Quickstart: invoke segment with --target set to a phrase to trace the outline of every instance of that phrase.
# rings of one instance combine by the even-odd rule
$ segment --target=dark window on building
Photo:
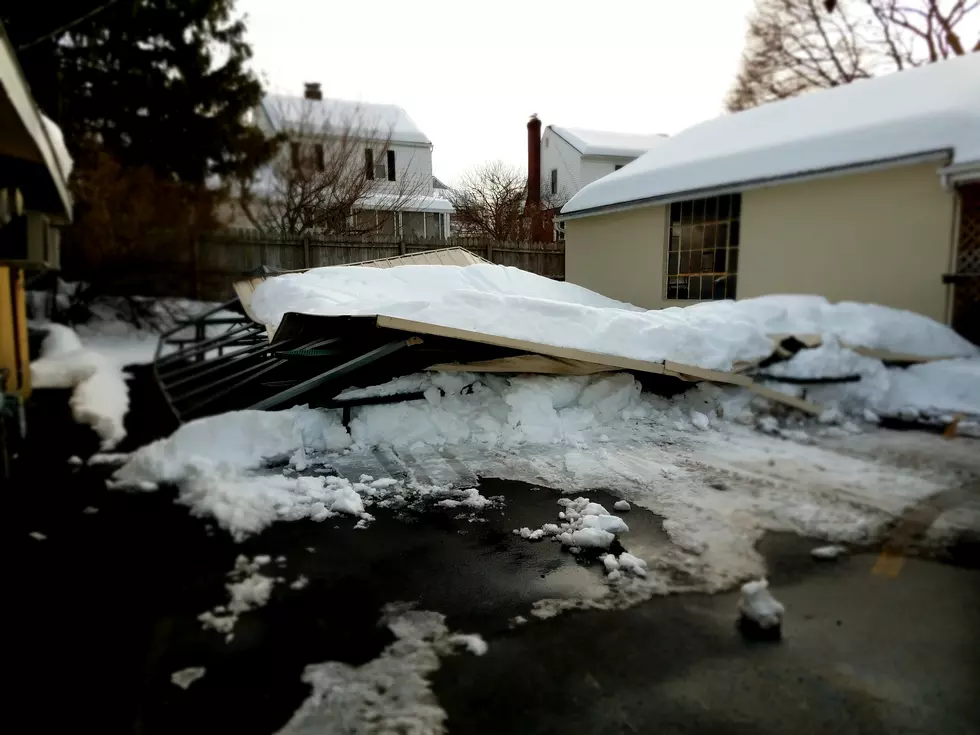
[[[366,177],[369,181],[375,179],[374,160],[373,151],[368,147],[365,151],[365,167]]]
[[[290,147],[291,163],[293,170],[298,170],[300,167],[300,146],[298,142],[290,142]]]
[[[389,149],[387,152],[387,177],[389,181],[396,181],[395,151]]]
[[[668,235],[665,295],[667,299],[686,300],[716,300],[736,298],[740,234],[741,194],[727,195],[672,203],[669,208],[670,217]]]
[[[317,171],[323,172],[325,168],[324,148],[322,144],[318,143],[314,145],[315,160],[315,164]]]
[[[556,195],[558,191],[558,171],[555,167],[555,169],[551,169],[550,178],[550,191],[552,195]]]

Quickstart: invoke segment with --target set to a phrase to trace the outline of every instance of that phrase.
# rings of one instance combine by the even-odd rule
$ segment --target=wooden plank
[[[823,412],[823,408],[819,405],[790,395],[752,381],[743,387],[764,397],[784,404],[814,416],[818,416]]]
[[[745,375],[731,372],[726,372],[693,366],[666,360],[664,364],[664,374],[712,382],[717,382],[738,385],[748,385],[753,382],[751,378]]]
[[[860,355],[880,360],[884,362],[911,364],[927,363],[928,362],[952,359],[956,359],[957,356],[948,355],[946,356],[925,356],[908,353],[893,352],[886,350],[859,346],[841,342],[842,347],[852,350]]]
[[[560,358],[611,366],[623,370],[663,374],[665,366],[661,363],[645,361],[610,355],[572,348],[561,347],[517,339],[400,318],[380,315],[376,317],[377,326],[405,331],[464,340],[521,350],[525,352],[542,354]]]
[[[537,354],[530,354],[468,363],[441,363],[425,368],[430,371],[451,372],[504,373],[524,373],[558,375],[586,375],[617,371],[618,368],[583,361],[560,358]]]

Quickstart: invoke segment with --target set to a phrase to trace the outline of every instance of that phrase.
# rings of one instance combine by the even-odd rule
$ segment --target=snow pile
[[[359,667],[334,661],[306,666],[302,679],[312,687],[312,692],[285,726],[279,731],[279,735],[303,735],[316,732],[330,733],[409,732],[419,735],[437,735],[444,732],[447,715],[437,702],[428,679],[439,667],[441,657],[455,654],[462,648],[478,656],[486,652],[487,644],[480,636],[473,634],[452,634],[446,625],[444,616],[438,613],[391,608],[386,622],[396,640],[385,648],[379,657]]]
[[[212,629],[225,635],[226,642],[230,642],[234,636],[234,628],[240,616],[244,613],[267,604],[276,580],[258,572],[261,567],[269,564],[271,560],[269,556],[259,555],[250,560],[243,555],[239,555],[236,560],[234,569],[227,575],[233,580],[225,586],[229,597],[227,604],[219,605],[199,615],[198,619],[205,629]]]
[[[911,366],[905,369],[889,369],[890,383],[888,391],[875,408],[883,415],[896,415],[909,419],[935,417],[948,421],[957,413],[966,413],[980,420],[980,358],[937,361]]]
[[[592,502],[586,496],[574,499],[562,498],[556,502],[565,509],[558,514],[559,523],[548,523],[537,529],[524,528],[514,529],[513,533],[531,541],[536,541],[546,537],[559,541],[573,553],[578,553],[584,549],[606,549],[611,545],[618,535],[629,531],[628,525],[619,517],[609,514],[603,506]]]
[[[476,489],[441,487],[363,475],[356,482],[342,477],[320,474],[296,477],[295,468],[307,469],[318,461],[313,455],[335,453],[348,447],[351,442],[341,424],[339,412],[298,407],[278,412],[245,411],[204,418],[183,425],[172,435],[137,450],[113,476],[113,487],[152,490],[162,483],[178,485],[178,502],[190,507],[194,515],[213,518],[238,541],[259,532],[277,520],[293,521],[306,518],[318,522],[344,514],[358,518],[358,527],[364,527],[373,520],[367,507],[418,507],[428,504],[470,512],[482,511],[493,503]],[[290,464],[278,475],[268,468],[269,463],[289,456]]]
[[[257,288],[250,306],[261,322],[276,328],[287,312],[323,315],[385,315],[549,345],[655,362],[664,360],[729,371],[736,362],[759,360],[772,354],[771,333],[814,333],[852,345],[929,356],[976,356],[980,351],[943,325],[918,314],[882,306],[849,302],[832,304],[820,296],[767,296],[735,302],[721,301],[649,311],[610,299],[572,284],[559,282],[517,269],[488,264],[468,266],[405,266],[389,269],[361,267],[328,267],[267,279]]]
[[[125,436],[124,419],[129,407],[128,389],[121,369],[96,351],[83,348],[77,335],[70,328],[51,323],[41,347],[41,356],[31,364],[31,378],[34,388],[74,388],[69,403],[76,422],[91,426],[101,439],[102,450],[107,450],[116,446]]]
[[[852,350],[842,347],[838,339],[831,337],[818,347],[800,350],[788,360],[772,364],[760,372],[759,375],[776,379],[783,378],[806,379],[830,379],[864,375],[877,372],[882,364],[880,360],[863,356]]]
[[[783,605],[776,600],[768,590],[768,582],[764,579],[746,583],[742,586],[738,609],[742,617],[746,618],[763,629],[769,629],[778,628],[781,624],[785,609]]]
[[[607,554],[602,558],[603,564],[607,573],[607,579],[612,582],[621,579],[624,573],[628,573],[638,577],[646,577],[648,573],[647,563],[638,557],[627,552],[623,552],[617,557],[613,554]]]

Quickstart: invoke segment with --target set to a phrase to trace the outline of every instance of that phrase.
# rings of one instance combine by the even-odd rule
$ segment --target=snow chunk
[[[613,507],[615,511],[622,512],[627,512],[631,510],[631,506],[629,502],[624,500],[619,500],[614,503]]]
[[[614,534],[597,528],[581,528],[571,532],[562,533],[561,537],[561,541],[563,545],[571,547],[586,548],[608,548],[612,543],[615,538]]]
[[[294,581],[289,584],[290,589],[297,590],[301,590],[307,587],[309,583],[309,579],[304,575],[299,575]]]
[[[701,430],[708,430],[710,426],[709,418],[705,414],[698,411],[691,411],[691,423],[697,428]]]
[[[46,535],[40,532],[35,531],[29,533],[29,536],[37,541],[43,541],[47,539]]]
[[[744,584],[741,589],[741,595],[738,608],[741,615],[757,624],[760,628],[767,629],[780,627],[785,610],[784,606],[776,600],[768,590],[768,582],[763,579]]]
[[[642,577],[646,577],[648,572],[646,562],[638,557],[623,551],[620,555],[618,560],[619,566],[622,570],[628,571],[637,576]]]
[[[619,562],[614,554],[607,554],[601,558],[605,568],[607,572],[612,572],[618,570],[620,566]]]
[[[847,547],[839,545],[827,545],[812,549],[810,553],[815,559],[824,560],[832,560],[837,558],[842,555],[846,554],[848,550]]]
[[[607,515],[591,515],[587,516],[582,519],[582,526],[585,528],[597,528],[615,534],[625,533],[629,531],[627,524],[617,516]]]
[[[206,667],[190,667],[171,673],[171,683],[185,690],[196,681],[204,676],[206,672]]]
[[[585,507],[580,510],[581,515],[609,515],[605,508],[601,505],[590,501]]]
[[[461,646],[471,653],[477,656],[482,656],[488,651],[488,645],[482,637],[478,634],[455,634],[449,637],[450,643]]]

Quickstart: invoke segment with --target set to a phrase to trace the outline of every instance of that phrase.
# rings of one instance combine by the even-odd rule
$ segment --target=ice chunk
[[[615,502],[613,507],[615,511],[623,512],[627,512],[631,510],[631,506],[630,503],[624,500],[620,500]]]
[[[478,634],[454,634],[449,637],[449,642],[463,647],[471,653],[477,656],[482,656],[488,651],[488,645],[482,637]]]
[[[817,547],[811,550],[811,556],[820,560],[833,560],[844,554],[848,551],[847,547],[840,545],[827,545],[825,546]]]
[[[625,533],[629,531],[629,528],[623,519],[613,515],[606,514],[602,515],[588,515],[581,520],[583,528],[597,528],[614,534]]]
[[[606,554],[602,559],[605,568],[607,572],[612,572],[618,570],[620,566],[619,562],[614,554]]]
[[[171,683],[185,690],[193,683],[204,676],[206,672],[205,667],[189,667],[172,673],[171,678]]]
[[[763,629],[775,628],[780,627],[785,610],[784,606],[775,599],[769,591],[767,580],[763,579],[744,584],[741,589],[741,595],[738,608],[741,615],[750,620]]]
[[[647,577],[647,565],[645,561],[627,552],[620,553],[618,561],[621,569],[628,571],[639,577]]]
[[[574,531],[562,534],[561,539],[563,545],[571,547],[588,548],[607,548],[611,545],[615,538],[613,534],[597,528],[582,528]]]
[[[601,504],[590,502],[580,511],[581,515],[608,515],[608,512]]]
[[[710,426],[709,418],[703,413],[692,409],[691,414],[691,423],[697,428],[701,430],[707,430]]]

